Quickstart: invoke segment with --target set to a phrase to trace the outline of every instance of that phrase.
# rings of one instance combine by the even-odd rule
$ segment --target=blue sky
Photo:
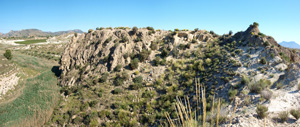
[[[82,29],[84,32],[91,28],[101,27],[132,26],[142,27],[151,26],[157,29],[173,30],[174,28],[185,29],[192,29],[196,28],[212,30],[219,34],[228,33],[229,30],[236,32],[244,30],[254,21],[259,23],[261,32],[274,37],[278,42],[285,41],[295,41],[300,44],[300,0],[208,0],[132,0],[46,0],[0,0],[0,32],[6,33],[12,30],[16,30],[32,28],[36,28],[45,31],[57,31],[75,29]]]

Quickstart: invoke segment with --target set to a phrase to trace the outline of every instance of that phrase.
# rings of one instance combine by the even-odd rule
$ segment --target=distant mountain
[[[288,42],[284,41],[278,44],[280,44],[280,45],[285,47],[292,48],[300,49],[300,45],[297,43],[293,41]]]
[[[36,29],[23,29],[25,30],[15,31],[11,30],[11,31],[5,34],[0,33],[0,37],[20,37],[18,38],[27,37],[38,37],[55,36],[60,35],[68,33],[74,33],[74,32],[78,33],[82,33],[84,32],[78,29],[65,31],[51,32],[46,32]]]

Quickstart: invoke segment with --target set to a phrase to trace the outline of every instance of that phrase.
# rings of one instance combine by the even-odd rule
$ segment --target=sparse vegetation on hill
[[[127,27],[103,28],[98,28],[73,37],[71,42],[65,46],[54,46],[32,47],[28,49],[15,51],[42,58],[56,59],[60,57],[60,68],[62,73],[59,78],[60,92],[64,99],[54,111],[47,125],[52,126],[172,126],[176,122],[180,126],[200,125],[207,126],[235,124],[246,114],[252,114],[256,111],[258,118],[268,118],[268,107],[270,107],[270,115],[273,100],[278,98],[276,90],[281,91],[290,86],[285,83],[298,78],[286,78],[297,73],[289,69],[299,67],[296,62],[300,59],[295,52],[278,46],[276,42],[272,37],[262,34],[258,28],[258,23],[253,23],[246,31],[242,32],[218,35],[212,31],[198,30],[190,31],[186,29],[170,31],[159,30],[149,27],[139,29],[135,27],[131,29]],[[280,89],[276,89],[279,83],[285,84]],[[253,118],[249,115],[250,119],[257,119],[255,114]],[[232,113],[232,117],[228,117],[228,113]],[[236,112],[240,117],[235,117]],[[266,108],[265,103],[270,105]]]

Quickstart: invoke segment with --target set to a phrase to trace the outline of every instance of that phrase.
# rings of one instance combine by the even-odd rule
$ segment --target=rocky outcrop
[[[61,58],[60,64],[61,64],[60,68],[62,71],[62,75],[68,77],[68,73],[77,69],[82,69],[87,67],[92,70],[94,73],[98,72],[103,73],[108,71],[112,71],[117,65],[124,67],[128,66],[132,59],[127,56],[133,55],[137,55],[144,49],[150,51],[151,43],[157,43],[157,45],[161,45],[163,43],[167,44],[167,49],[172,50],[176,46],[181,43],[187,44],[193,39],[200,41],[212,41],[214,37],[209,33],[205,31],[200,31],[192,33],[188,31],[183,31],[175,34],[168,31],[157,31],[154,33],[150,33],[150,31],[146,29],[140,29],[133,35],[131,29],[104,29],[100,30],[91,31],[85,34],[80,34],[71,38],[71,41],[66,48]],[[67,79],[63,84],[69,84]],[[152,57],[150,60],[155,59]]]

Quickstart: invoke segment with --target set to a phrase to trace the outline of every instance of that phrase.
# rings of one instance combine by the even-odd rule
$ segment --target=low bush
[[[158,56],[156,56],[154,60],[154,65],[157,66],[160,64],[161,58]]]
[[[124,91],[120,88],[115,88],[117,89],[114,89],[112,93],[114,94],[118,94],[123,92]]]
[[[297,109],[292,109],[290,112],[290,113],[297,121],[300,117],[300,109],[296,110]]]
[[[133,82],[134,80],[134,83],[142,83],[143,81],[143,80],[142,76],[137,76],[139,77],[134,78]]]
[[[169,55],[170,51],[168,49],[164,48],[162,51],[161,56],[163,57],[167,57]]]
[[[267,62],[265,57],[262,57],[260,61],[261,64],[266,64]]]
[[[270,90],[263,90],[261,93],[261,95],[264,99],[269,100],[270,100],[273,94]]]
[[[121,37],[123,38],[118,42],[123,43],[128,42],[130,40],[126,37],[128,36],[123,36],[125,37]]]
[[[197,40],[196,39],[192,39],[191,43],[197,43]]]
[[[288,119],[289,112],[287,111],[283,111],[278,114],[279,118],[281,121],[282,122],[286,122]]]
[[[139,59],[137,58],[133,58],[135,59],[131,61],[130,66],[133,71],[135,69],[138,68],[139,63]]]
[[[282,82],[280,82],[276,84],[276,88],[279,89],[281,89],[283,86]]]
[[[264,89],[270,85],[271,85],[271,82],[270,81],[265,79],[262,79],[257,82],[253,83],[251,83],[249,84],[248,87],[250,91],[251,92],[255,93],[259,93]]]
[[[241,84],[246,85],[248,85],[250,83],[250,79],[245,75],[242,76]]]
[[[229,97],[230,101],[233,101],[238,92],[238,90],[236,89],[230,89],[228,92]]]
[[[93,32],[93,29],[89,29],[88,32],[89,33]]]
[[[254,27],[258,27],[260,25],[256,22],[254,22],[253,25]]]
[[[134,26],[132,29],[133,34],[136,34],[138,30],[138,28]]]
[[[263,119],[263,118],[267,117],[268,113],[268,108],[265,106],[261,105],[257,105],[257,107],[256,112],[259,117],[259,118]]]
[[[114,69],[114,71],[119,72],[121,70],[122,66],[123,65],[118,64]]]
[[[101,82],[102,83],[107,81],[109,75],[106,71],[103,75],[102,73],[101,79],[100,77],[99,82]]]
[[[298,84],[298,89],[300,92],[300,84]]]
[[[270,45],[268,41],[266,41],[265,43],[264,41],[264,46],[269,46]]]
[[[12,55],[11,50],[5,50],[7,51],[3,54],[5,58],[6,57],[8,60],[11,60],[13,56]]]
[[[140,55],[140,61],[143,62],[148,58],[151,53],[151,49],[150,51],[148,51],[144,49],[143,49],[140,54],[139,57]]]

